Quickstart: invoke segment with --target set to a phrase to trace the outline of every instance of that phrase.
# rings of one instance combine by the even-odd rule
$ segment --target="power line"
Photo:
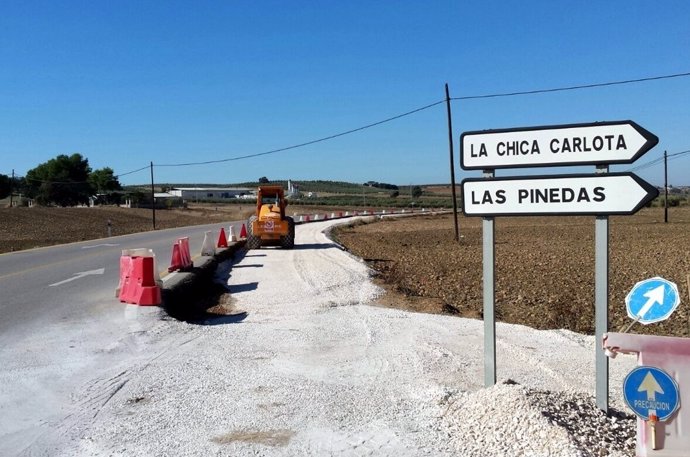
[[[256,157],[267,155],[307,146],[326,141],[367,129],[420,112],[445,102],[445,100],[441,100],[407,112],[379,121],[363,126],[310,141],[294,145],[263,152],[209,161],[171,164],[158,164],[157,167],[173,167],[199,165],[213,164],[226,162]]]
[[[175,167],[216,164],[268,155],[304,147],[334,139],[381,125],[431,108],[446,102],[445,98],[443,99],[409,111],[379,121],[331,135],[297,144],[261,152],[213,160],[181,163],[157,164],[156,167]],[[470,100],[529,95],[578,90],[661,80],[690,76],[690,72],[655,76],[650,77],[571,86],[523,91],[454,97],[449,100]],[[149,168],[149,164],[138,169],[114,176],[118,178],[142,171]],[[632,169],[636,170],[653,165],[657,162],[651,162]],[[689,151],[684,151],[675,155],[682,154]]]
[[[660,157],[651,161],[641,164],[630,169],[627,171],[639,171],[653,166],[659,164],[664,161],[664,157]],[[667,157],[668,160],[673,160],[679,158],[683,155],[690,153],[690,150],[686,150],[678,152],[672,154],[668,154]]]
[[[221,163],[257,157],[295,149],[330,140],[367,129],[420,112],[438,105],[444,103],[444,99],[392,117],[360,127],[302,143],[294,145],[257,153],[238,156],[221,159],[205,161],[181,163],[163,164],[155,165],[159,167],[176,167],[202,165]],[[690,76],[690,72],[681,73],[648,77],[644,78],[632,79],[563,87],[514,92],[464,96],[451,98],[451,100],[467,100],[517,96],[578,90],[636,83],[675,78],[686,77]]]
[[[149,169],[150,165],[148,165],[138,169],[124,173],[114,175],[114,177],[119,179],[121,177],[136,173],[144,170]]]
[[[451,100],[467,100],[493,98],[527,95],[568,91],[611,86],[628,84],[675,78],[690,76],[690,72],[682,73],[641,78],[600,83],[595,83],[583,85],[567,86],[563,87],[525,91],[501,93],[464,96],[451,98]]]

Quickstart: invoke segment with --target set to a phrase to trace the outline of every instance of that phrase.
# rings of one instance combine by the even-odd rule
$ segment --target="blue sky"
[[[368,1],[337,2],[141,1],[3,1],[0,22],[0,174],[22,174],[59,154],[82,153],[94,169],[109,166],[119,175],[154,163],[157,182],[200,183],[228,183],[259,179],[324,179],[360,182],[371,180],[400,184],[449,183],[447,115],[443,104],[380,126],[313,145],[261,157],[209,165],[165,167],[159,165],[224,159],[291,146],[369,124],[444,99],[444,82],[455,97],[566,86],[690,72],[690,2],[515,1]],[[631,166],[612,167],[618,172],[660,157],[666,148],[670,154],[690,149],[690,77],[550,94],[452,102],[458,180],[479,174],[460,170],[458,152],[459,134],[471,130],[632,119],[661,138],[658,146]],[[688,153],[670,163],[669,183],[690,186],[690,157]],[[643,168],[638,174],[654,184],[663,184],[663,166]],[[122,184],[147,183],[148,169],[121,177]],[[561,173],[592,171],[593,166],[552,170]]]

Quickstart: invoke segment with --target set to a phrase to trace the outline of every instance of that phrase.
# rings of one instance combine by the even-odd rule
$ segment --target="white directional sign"
[[[657,137],[632,121],[591,123],[466,132],[461,135],[461,167],[466,170],[521,167],[632,163],[658,143]]]
[[[658,195],[658,189],[631,173],[612,173],[599,175],[560,175],[536,177],[484,178],[469,178],[462,181],[463,197],[462,201],[463,211],[467,216],[551,215],[584,214],[594,215],[633,214]]]

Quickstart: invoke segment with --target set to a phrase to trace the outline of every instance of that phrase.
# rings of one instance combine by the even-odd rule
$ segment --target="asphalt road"
[[[120,303],[113,295],[119,281],[119,258],[123,249],[138,248],[148,248],[154,250],[161,275],[165,275],[169,265],[173,241],[187,235],[190,239],[190,250],[193,257],[199,254],[205,232],[212,230],[216,239],[221,226],[235,225],[236,234],[242,223],[236,221],[202,226],[195,226],[134,234],[5,254],[0,255],[0,314],[4,317],[0,321],[0,344],[5,345],[19,335],[26,333],[25,327],[34,325],[36,320],[53,321],[87,312],[92,312]]]
[[[199,256],[205,232],[213,230],[214,244],[221,226],[233,225],[237,235],[242,222],[234,221],[127,235],[0,255],[0,395],[0,455],[33,455],[32,448],[51,428],[51,424],[60,423],[65,415],[71,414],[71,398],[85,380],[105,366],[115,366],[126,360],[127,353],[111,350],[129,340],[138,332],[131,314],[149,312],[141,307],[123,305],[114,295],[119,279],[119,260],[122,249],[145,248],[154,249],[161,277],[167,273],[173,244],[179,237],[189,236],[192,258]],[[99,342],[95,347],[91,344],[94,340]],[[151,313],[159,309],[152,307]]]

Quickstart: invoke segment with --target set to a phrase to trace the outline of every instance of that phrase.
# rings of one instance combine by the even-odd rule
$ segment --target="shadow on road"
[[[243,292],[247,292],[251,291],[256,290],[258,286],[258,282],[250,282],[250,283],[230,285],[226,286],[230,294],[234,294]]]
[[[303,244],[295,245],[293,249],[296,250],[316,250],[323,249],[340,248],[339,246],[333,243],[309,243]]]
[[[194,321],[189,321],[189,323],[200,325],[207,325],[211,326],[228,324],[239,323],[243,321],[248,315],[247,311],[242,311],[237,314],[229,315],[219,315],[210,313],[206,313],[205,317],[202,319]]]

